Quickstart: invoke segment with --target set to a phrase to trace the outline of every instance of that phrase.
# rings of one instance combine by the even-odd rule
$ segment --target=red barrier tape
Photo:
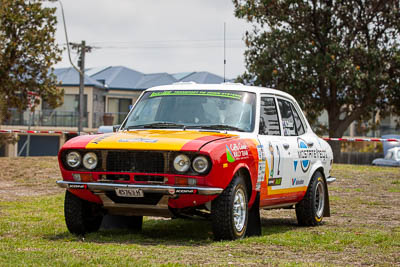
[[[76,134],[77,136],[78,132],[74,131],[47,131],[29,130],[0,130],[0,133],[13,133],[36,134]],[[84,133],[82,134],[86,134],[88,133]]]
[[[329,138],[327,137],[322,139],[329,141],[333,141],[352,142],[400,142],[400,139],[391,139],[371,138]],[[9,133],[38,134],[78,134],[78,132],[74,131],[52,131],[26,130],[0,130],[0,133]],[[92,133],[81,133],[84,134],[94,134]]]
[[[352,142],[400,142],[400,139],[390,139],[372,138],[323,138],[324,140],[329,141],[335,141]]]

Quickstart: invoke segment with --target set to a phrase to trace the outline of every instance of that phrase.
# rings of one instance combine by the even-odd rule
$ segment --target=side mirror
[[[122,125],[113,125],[113,132],[117,132],[121,126]]]

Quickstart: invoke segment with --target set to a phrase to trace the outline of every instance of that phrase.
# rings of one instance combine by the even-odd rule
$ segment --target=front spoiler
[[[210,187],[190,186],[181,186],[159,185],[130,184],[103,183],[95,182],[83,182],[61,181],[57,181],[56,184],[62,188],[73,189],[87,189],[95,191],[114,191],[118,188],[130,188],[141,189],[145,193],[160,193],[165,195],[188,194],[211,195],[217,195],[223,192],[223,188]]]

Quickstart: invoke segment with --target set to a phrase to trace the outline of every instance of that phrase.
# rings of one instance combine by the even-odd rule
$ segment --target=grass
[[[27,186],[25,194],[19,193],[13,198],[0,198],[0,266],[46,266],[50,265],[59,266],[150,266],[157,265],[170,266],[193,265],[236,265],[321,266],[354,265],[372,265],[395,266],[400,264],[400,192],[391,190],[399,187],[399,169],[344,165],[334,165],[333,175],[339,179],[330,188],[330,194],[332,217],[324,219],[324,225],[317,227],[298,227],[293,210],[262,211],[262,236],[235,241],[213,242],[210,222],[203,220],[165,220],[146,217],[142,233],[137,233],[122,229],[104,230],[81,237],[72,236],[66,229],[63,214],[63,191],[45,191],[46,187],[54,187],[54,177],[41,181],[37,176],[18,183]],[[35,180],[45,192],[51,192],[50,195],[30,195],[28,191],[37,188]]]

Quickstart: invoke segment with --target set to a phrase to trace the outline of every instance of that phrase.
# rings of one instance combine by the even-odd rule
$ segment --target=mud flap
[[[330,217],[331,213],[330,215],[330,205],[328,189],[328,185],[325,178],[324,177],[325,185],[325,204],[324,202],[325,207],[323,216],[326,217]]]
[[[248,223],[246,233],[245,235],[248,237],[255,236],[260,236],[261,234],[261,228],[260,211],[259,207],[260,199],[260,193],[258,192],[256,196],[255,200],[251,208],[248,213]]]

